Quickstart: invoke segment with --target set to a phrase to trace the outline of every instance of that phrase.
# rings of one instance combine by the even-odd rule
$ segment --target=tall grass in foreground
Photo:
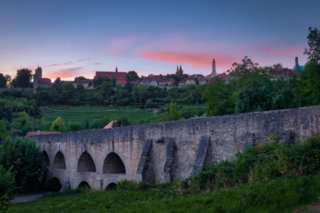
[[[244,184],[248,184],[258,182],[266,182],[281,177],[295,177],[312,175],[320,172],[320,135],[316,135],[306,139],[305,143],[293,144],[281,144],[277,143],[267,144],[262,144],[251,148],[240,154],[232,161],[226,161],[210,165],[198,174],[192,176],[182,183],[186,190],[191,192],[200,191],[210,191]]]
[[[211,192],[190,194],[178,194],[155,188],[146,190],[129,190],[119,189],[114,191],[102,192],[84,192],[79,191],[60,194],[46,197],[38,201],[21,204],[11,205],[8,212],[12,213],[21,212],[87,212],[134,212],[138,213],[145,212],[152,212],[156,213],[161,212],[190,212],[203,213],[207,212],[218,213],[250,212],[254,213],[275,212],[292,212],[296,209],[307,204],[319,201],[320,189],[320,175],[312,175],[312,176],[288,178],[281,178],[265,183],[257,183],[235,187],[228,189],[219,190],[215,192]]]

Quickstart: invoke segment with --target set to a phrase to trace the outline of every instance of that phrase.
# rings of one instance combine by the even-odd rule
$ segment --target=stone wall
[[[141,125],[110,129],[73,132],[68,133],[35,137],[44,151],[48,154],[50,163],[49,167],[48,180],[55,177],[59,179],[62,186],[76,188],[85,180],[94,190],[103,190],[111,183],[115,183],[123,179],[153,182],[167,182],[173,179],[185,179],[193,172],[201,171],[204,165],[209,163],[231,159],[238,153],[253,145],[274,141],[290,143],[319,132],[320,124],[320,106],[305,108],[260,112],[226,116],[220,116],[154,124]],[[125,168],[125,173],[105,174],[102,169],[111,165],[104,165],[106,157],[111,153],[115,153],[121,160]],[[78,162],[80,157],[85,151],[92,157],[96,170],[95,172],[78,172]],[[66,168],[62,169],[53,165],[55,156],[59,151],[64,155]]]

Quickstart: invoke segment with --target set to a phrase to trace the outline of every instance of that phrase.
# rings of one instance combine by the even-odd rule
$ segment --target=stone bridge
[[[305,108],[249,113],[235,115],[193,119],[162,123],[140,125],[110,129],[83,131],[33,137],[40,145],[43,151],[43,159],[47,166],[47,186],[52,190],[57,190],[69,188],[74,189],[80,186],[87,186],[94,190],[103,190],[117,186],[117,182],[123,179],[155,183],[168,182],[174,179],[185,179],[193,173],[201,171],[206,164],[231,159],[238,153],[251,146],[272,141],[277,141],[283,143],[292,143],[318,132],[320,127],[320,106]]]

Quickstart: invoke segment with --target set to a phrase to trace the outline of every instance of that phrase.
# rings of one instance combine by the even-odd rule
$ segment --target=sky
[[[117,66],[119,71],[135,70],[139,75],[175,73],[177,65],[181,65],[185,73],[210,75],[212,58],[216,60],[217,72],[221,73],[231,68],[233,62],[239,62],[246,56],[263,66],[280,63],[285,67],[292,68],[294,64],[294,57],[299,57],[300,64],[306,63],[306,57],[303,53],[307,45],[308,26],[320,28],[320,0],[314,0],[160,0],[156,1],[152,0],[0,0],[0,73],[15,76],[17,69],[28,68],[34,70],[37,66],[41,66],[43,70],[43,76],[53,80],[58,77],[67,80],[73,79],[77,76],[83,76],[93,78],[95,71],[114,71]]]

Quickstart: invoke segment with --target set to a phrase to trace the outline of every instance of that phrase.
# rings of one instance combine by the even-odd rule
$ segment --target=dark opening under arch
[[[61,183],[58,178],[54,177],[55,178],[50,179],[48,183],[48,190],[52,192],[56,192],[60,191],[62,187]]]
[[[78,172],[96,172],[96,168],[93,160],[90,154],[86,151],[82,153],[79,159],[77,169]]]
[[[119,156],[116,153],[112,152],[108,154],[104,161],[103,169],[103,173],[110,174],[125,174],[126,172],[126,170],[123,162]]]
[[[109,184],[108,185],[105,189],[105,191],[115,190],[117,186],[117,184],[113,182]]]
[[[50,165],[49,157],[46,151],[42,151],[42,162],[44,166],[45,167],[51,166]]]
[[[89,189],[91,189],[90,185],[85,181],[83,181],[79,184],[78,188]]]
[[[54,168],[62,169],[66,169],[65,160],[64,156],[60,150],[56,155],[55,155],[53,164]]]

